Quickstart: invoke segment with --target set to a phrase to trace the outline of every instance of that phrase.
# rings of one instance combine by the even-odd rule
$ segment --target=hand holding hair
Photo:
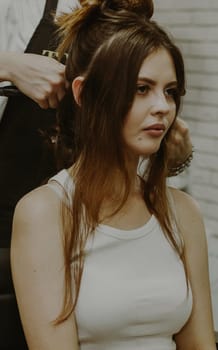
[[[66,83],[65,78],[65,65],[52,58],[47,57],[35,54],[7,52],[1,55],[1,61],[3,64],[5,73],[4,76],[4,80],[10,81],[24,94],[36,102],[42,109],[52,108],[56,108],[65,94]]]
[[[168,139],[167,138],[168,162],[168,172],[169,170],[168,176],[175,176],[183,172],[186,168],[190,166],[193,155],[193,146],[191,140],[188,126],[186,122],[180,118],[177,118],[173,126]]]

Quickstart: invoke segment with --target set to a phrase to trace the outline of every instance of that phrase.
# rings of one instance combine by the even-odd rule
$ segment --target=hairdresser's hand
[[[10,81],[24,94],[39,104],[40,107],[44,109],[57,107],[59,102],[63,97],[65,93],[66,82],[65,81],[65,66],[59,62],[52,58],[34,54],[9,52],[4,54],[4,80]],[[0,75],[0,79],[3,80],[3,79]]]
[[[183,120],[179,118],[177,118],[174,124],[169,138],[167,142],[168,152],[169,157],[168,158],[168,169],[173,168],[174,168],[185,162],[188,157],[192,154],[192,143],[190,137],[189,129],[187,123]]]

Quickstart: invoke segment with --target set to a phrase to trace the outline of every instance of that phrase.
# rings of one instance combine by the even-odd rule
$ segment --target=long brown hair
[[[59,126],[59,158],[63,158],[60,167],[67,167],[74,165],[72,175],[75,187],[71,200],[72,204],[67,207],[63,204],[63,231],[65,266],[65,293],[62,310],[55,323],[63,322],[71,313],[76,305],[82,273],[84,260],[84,250],[87,239],[95,230],[100,221],[99,214],[103,202],[113,191],[115,187],[115,174],[118,170],[122,177],[124,185],[124,190],[120,195],[120,200],[112,215],[122,207],[129,195],[131,183],[131,179],[125,163],[125,156],[123,150],[122,127],[126,116],[133,102],[139,70],[144,59],[154,51],[163,48],[169,52],[174,62],[178,85],[178,93],[174,96],[177,113],[179,109],[181,96],[184,92],[185,81],[183,60],[179,50],[163,29],[149,19],[153,12],[153,1],[104,0],[95,2],[83,1],[83,7],[70,14],[64,16],[59,19],[60,32],[62,40],[59,48],[60,56],[65,52],[69,52],[66,68],[66,77],[71,83],[77,76],[82,75],[84,79],[80,97],[80,107],[75,102],[70,89],[63,100],[58,114]],[[150,157],[148,168],[144,175],[144,199],[149,211],[156,216],[166,236],[183,260],[181,247],[174,235],[171,222],[171,214],[166,191],[167,155],[164,141],[158,152]]]

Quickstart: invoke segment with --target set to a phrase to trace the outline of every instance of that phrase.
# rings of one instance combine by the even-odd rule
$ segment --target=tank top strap
[[[178,221],[178,216],[177,212],[174,198],[172,193],[171,192],[170,188],[167,187],[167,197],[170,209],[170,215],[172,224],[172,228],[174,233],[174,236],[177,242],[181,249],[183,249],[184,245],[184,240],[179,230]]]
[[[45,185],[50,188],[57,194],[61,201],[63,201],[69,206],[71,205],[72,201],[72,197],[74,189],[74,185],[72,180],[66,169],[63,169],[58,173],[54,176],[47,181],[49,182]]]

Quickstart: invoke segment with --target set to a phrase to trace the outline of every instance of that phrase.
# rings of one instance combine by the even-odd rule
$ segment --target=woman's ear
[[[84,80],[84,77],[80,76],[79,76],[75,78],[72,83],[72,90],[74,98],[77,104],[80,106],[80,93],[82,88],[82,84]]]

